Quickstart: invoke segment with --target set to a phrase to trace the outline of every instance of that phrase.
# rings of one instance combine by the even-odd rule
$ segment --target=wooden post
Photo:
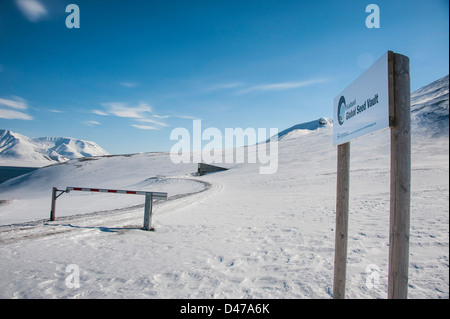
[[[344,144],[338,145],[337,166],[337,184],[336,207],[335,247],[334,273],[333,298],[338,299],[345,299],[345,293],[346,270],[347,258],[348,219],[349,199],[350,171],[350,141]]]
[[[411,189],[410,185],[411,177],[411,119],[410,96],[410,77],[409,58],[399,54],[394,54],[393,81],[394,79],[394,120],[391,126],[391,170],[390,225],[389,267],[388,290],[388,298],[393,299],[407,299],[408,283],[409,249],[410,207],[410,197]]]
[[[144,222],[143,229],[148,231],[151,230],[155,230],[151,227],[152,211],[152,204],[153,198],[152,193],[147,193],[145,196],[145,205],[144,218]]]
[[[50,221],[55,221],[55,217],[56,201],[56,196],[57,188],[55,187],[53,187],[52,190],[51,208],[50,217]]]

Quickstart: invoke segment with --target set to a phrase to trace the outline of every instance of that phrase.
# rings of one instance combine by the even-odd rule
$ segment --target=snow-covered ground
[[[173,199],[155,204],[153,219],[154,233],[141,230],[143,219],[143,206],[118,209],[143,203],[142,196],[81,193],[63,194],[57,201],[57,220],[53,222],[37,222],[0,228],[0,266],[3,275],[0,284],[0,297],[7,298],[331,298],[332,289],[334,250],[336,164],[336,148],[332,146],[332,127],[328,126],[306,135],[293,136],[279,141],[279,166],[276,175],[259,175],[259,164],[236,164],[228,171],[197,177],[191,174],[196,171],[196,164],[173,165],[168,154],[156,153],[97,158],[93,160],[75,160],[35,171],[25,176],[0,185],[0,198],[11,200],[0,207],[0,223],[5,224],[44,219],[49,217],[51,187],[79,186],[130,189],[166,190]],[[349,238],[348,251],[347,298],[385,298],[387,294],[387,280],[389,213],[389,131],[352,142]],[[423,139],[418,136],[413,139],[411,226],[409,298],[449,298],[449,147],[448,138]],[[65,283],[72,274],[71,265],[76,265],[80,275],[78,289]],[[75,214],[103,211],[115,209],[109,212],[68,217]],[[200,192],[184,197],[173,195]]]

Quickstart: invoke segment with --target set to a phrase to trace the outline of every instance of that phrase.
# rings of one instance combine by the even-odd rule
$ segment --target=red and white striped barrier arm
[[[107,193],[128,194],[144,195],[151,194],[154,199],[167,199],[167,193],[159,192],[134,191],[128,190],[103,189],[97,188],[72,187],[67,187],[65,192],[76,191],[98,192]]]

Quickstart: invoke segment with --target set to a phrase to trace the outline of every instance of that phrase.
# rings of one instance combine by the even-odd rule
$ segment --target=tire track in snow
[[[53,222],[46,219],[8,225],[4,225],[0,226],[0,244],[4,244],[22,240],[41,238],[76,231],[81,235],[84,234],[89,235],[92,231],[117,232],[121,232],[134,229],[143,229],[139,226],[124,225],[125,223],[138,218],[142,222],[142,216],[136,216],[136,210],[144,208],[144,203],[123,208],[110,210],[100,211],[90,213],[59,217]],[[153,207],[165,207],[170,210],[180,206],[180,200],[184,207],[195,202],[201,193],[204,198],[204,194],[210,192],[217,192],[221,190],[222,186],[218,184],[212,184],[208,182],[188,177],[163,177],[167,180],[189,180],[201,184],[205,187],[198,191],[174,195],[169,197],[166,201],[158,200],[154,200]],[[124,218],[124,214],[129,215]],[[185,198],[192,198],[187,200]]]

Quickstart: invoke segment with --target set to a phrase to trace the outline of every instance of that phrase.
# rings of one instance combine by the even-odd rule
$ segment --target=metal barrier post
[[[143,229],[148,231],[152,231],[154,230],[151,226],[152,213],[152,209],[153,197],[152,193],[146,193],[145,198],[145,205],[144,218],[144,222]]]
[[[51,209],[50,216],[50,221],[55,221],[55,217],[56,201],[56,196],[57,188],[53,186],[52,191]]]

